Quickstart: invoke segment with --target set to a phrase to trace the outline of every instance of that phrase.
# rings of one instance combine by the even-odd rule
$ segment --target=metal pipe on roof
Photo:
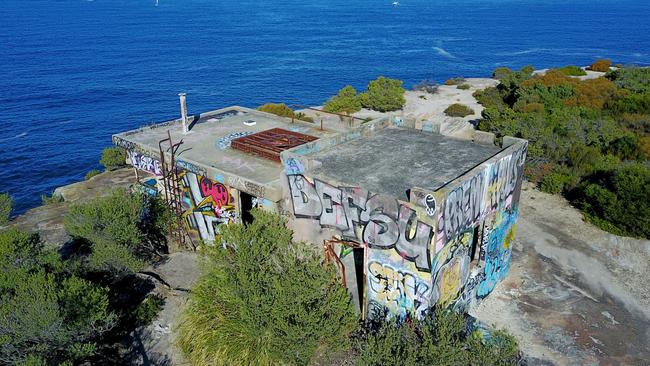
[[[183,134],[187,134],[189,132],[188,128],[187,117],[186,94],[186,93],[179,93],[180,104],[181,112],[182,124]]]

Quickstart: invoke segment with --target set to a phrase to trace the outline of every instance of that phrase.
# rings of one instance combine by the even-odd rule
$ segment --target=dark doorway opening
[[[364,305],[364,289],[365,285],[364,272],[364,248],[353,248],[353,251],[355,267],[356,281],[360,308],[363,309]]]
[[[480,244],[482,240],[481,236],[482,232],[483,231],[479,229],[483,226],[479,225],[474,228],[474,230],[473,237],[470,254],[470,258],[471,262],[475,262],[479,259],[480,245]]]
[[[241,205],[240,209],[242,222],[246,224],[253,222],[253,217],[251,211],[253,207],[253,202],[256,197],[253,196],[244,192],[240,192],[240,199]]]

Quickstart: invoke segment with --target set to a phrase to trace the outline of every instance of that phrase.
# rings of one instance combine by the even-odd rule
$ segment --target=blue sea
[[[16,214],[40,204],[40,194],[50,194],[55,187],[82,180],[86,172],[98,166],[101,149],[111,144],[111,134],[179,116],[177,92],[187,92],[189,113],[197,113],[234,104],[255,107],[268,101],[318,105],[347,83],[361,89],[380,74],[405,80],[407,87],[425,78],[441,81],[453,76],[487,76],[497,66],[519,67],[530,64],[538,68],[571,64],[585,65],[602,56],[624,64],[650,64],[650,0],[404,0],[395,8],[390,0],[228,0],[152,0],[1,0],[0,11],[0,192],[8,191],[15,200]]]

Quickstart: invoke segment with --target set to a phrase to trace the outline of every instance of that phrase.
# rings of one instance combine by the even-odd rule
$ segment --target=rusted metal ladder
[[[160,159],[164,189],[165,201],[171,212],[175,217],[171,220],[169,220],[168,227],[170,237],[177,242],[180,247],[188,247],[195,251],[196,248],[191,237],[187,231],[186,225],[182,222],[182,196],[176,163],[175,155],[177,151],[183,143],[183,139],[174,145],[169,131],[167,131],[168,137],[159,141],[159,145]],[[165,151],[169,152],[171,159],[167,161]],[[163,146],[164,142],[168,142],[169,147],[165,150]]]

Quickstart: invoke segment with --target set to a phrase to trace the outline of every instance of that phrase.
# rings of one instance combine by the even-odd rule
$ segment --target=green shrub
[[[64,200],[62,196],[58,194],[53,193],[49,196],[45,194],[41,195],[41,201],[42,205],[47,205],[59,203],[63,202]]]
[[[401,110],[406,102],[404,95],[406,90],[403,87],[403,81],[380,76],[379,78],[370,82],[366,92],[360,94],[360,100],[363,107],[382,112]]]
[[[610,172],[599,172],[587,178],[573,193],[573,201],[586,215],[593,223],[608,231],[614,228],[622,234],[638,237],[650,237],[650,172],[650,168],[642,164],[629,164]]]
[[[96,169],[92,169],[85,175],[84,180],[88,180],[97,175],[101,174],[101,172],[100,171]]]
[[[482,330],[476,330],[467,335],[467,329],[471,327],[464,315],[451,311],[437,310],[434,316],[427,317],[420,321],[411,321],[399,323],[394,320],[365,326],[368,330],[366,334],[362,334],[356,345],[359,355],[358,364],[366,366],[395,365],[415,366],[420,365],[514,365],[518,363],[520,357],[516,340],[505,332],[498,330],[493,330],[485,336]]]
[[[614,82],[619,87],[635,93],[646,93],[650,92],[650,68],[642,67],[627,67],[625,68],[620,68],[607,73],[606,77]]]
[[[92,355],[95,350],[93,342],[115,325],[116,316],[109,309],[108,290],[72,274],[67,263],[62,261],[55,251],[46,249],[37,234],[26,234],[13,228],[0,233],[0,299],[0,360],[1,364],[59,364],[65,362],[71,363]]]
[[[417,91],[425,92],[431,94],[436,94],[439,88],[438,83],[433,80],[424,80],[412,86],[412,90]]]
[[[220,246],[208,247],[201,277],[192,291],[179,328],[179,345],[193,365],[232,364],[259,365],[280,364],[307,365],[317,351],[346,347],[347,336],[358,322],[346,290],[342,287],[333,266],[322,264],[319,254],[306,244],[292,242],[292,234],[281,217],[261,210],[253,210],[254,221],[249,225],[236,224],[226,225],[221,234],[227,249]]]
[[[301,112],[297,113],[292,109],[283,103],[267,103],[257,108],[257,110],[264,112],[274,114],[283,117],[289,118],[293,118],[308,122],[313,122],[313,118],[307,116]]]
[[[157,295],[148,295],[137,307],[134,312],[135,322],[140,326],[146,326],[152,323],[152,321],[156,318],[163,307],[165,302],[164,298]]]
[[[459,103],[455,103],[446,108],[444,112],[447,116],[454,117],[465,117],[469,115],[474,114],[473,110],[467,106]]]
[[[445,85],[449,86],[458,85],[465,83],[465,78],[463,77],[455,77],[445,81]]]
[[[64,225],[66,230],[72,237],[86,240],[91,246],[92,251],[88,259],[89,266],[96,270],[120,273],[126,273],[141,269],[145,261],[165,253],[167,249],[164,234],[170,216],[163,203],[158,199],[139,194],[132,194],[124,189],[115,189],[106,196],[71,206],[64,219]]]
[[[510,68],[506,67],[497,67],[492,73],[492,78],[500,80],[502,79],[513,72]]]
[[[465,83],[461,84],[460,83],[457,87],[457,89],[466,90],[470,89],[471,86],[469,84]]]
[[[555,194],[563,192],[565,188],[573,181],[572,177],[565,172],[555,171],[543,177],[539,185],[540,190],[547,193]]]
[[[610,71],[610,68],[612,64],[612,61],[608,59],[597,59],[589,68],[590,70],[600,72],[606,72]]]
[[[324,105],[323,109],[328,112],[341,113],[351,114],[357,112],[362,109],[361,101],[357,93],[356,89],[349,85],[348,85],[338,91],[337,95],[329,99]]]
[[[120,147],[108,147],[103,150],[101,155],[100,164],[104,166],[108,170],[113,170],[125,166],[126,164],[127,153],[126,150]]]
[[[4,225],[8,223],[10,218],[11,212],[13,208],[13,201],[11,197],[8,193],[0,193],[0,225]]]
[[[577,66],[571,65],[569,65],[564,67],[556,69],[566,75],[571,76],[582,76],[587,75],[586,71],[581,68]]]
[[[520,69],[520,72],[529,76],[531,76],[535,70],[533,66],[532,65],[528,65],[523,67]]]
[[[541,189],[550,192],[561,192],[583,210],[587,218],[602,228],[614,233],[639,236],[648,234],[640,220],[627,220],[625,212],[614,208],[624,206],[619,196],[629,194],[613,188],[613,177],[621,175],[620,170],[635,161],[643,165],[650,154],[650,69],[636,68],[625,68],[608,72],[605,78],[582,80],[568,76],[558,70],[551,69],[544,75],[529,75],[521,71],[506,74],[496,88],[488,88],[473,94],[485,108],[478,126],[480,130],[492,132],[499,138],[508,135],[528,139],[528,157],[525,170],[528,179],[538,184]],[[634,211],[639,218],[650,208],[650,201],[636,198]]]

